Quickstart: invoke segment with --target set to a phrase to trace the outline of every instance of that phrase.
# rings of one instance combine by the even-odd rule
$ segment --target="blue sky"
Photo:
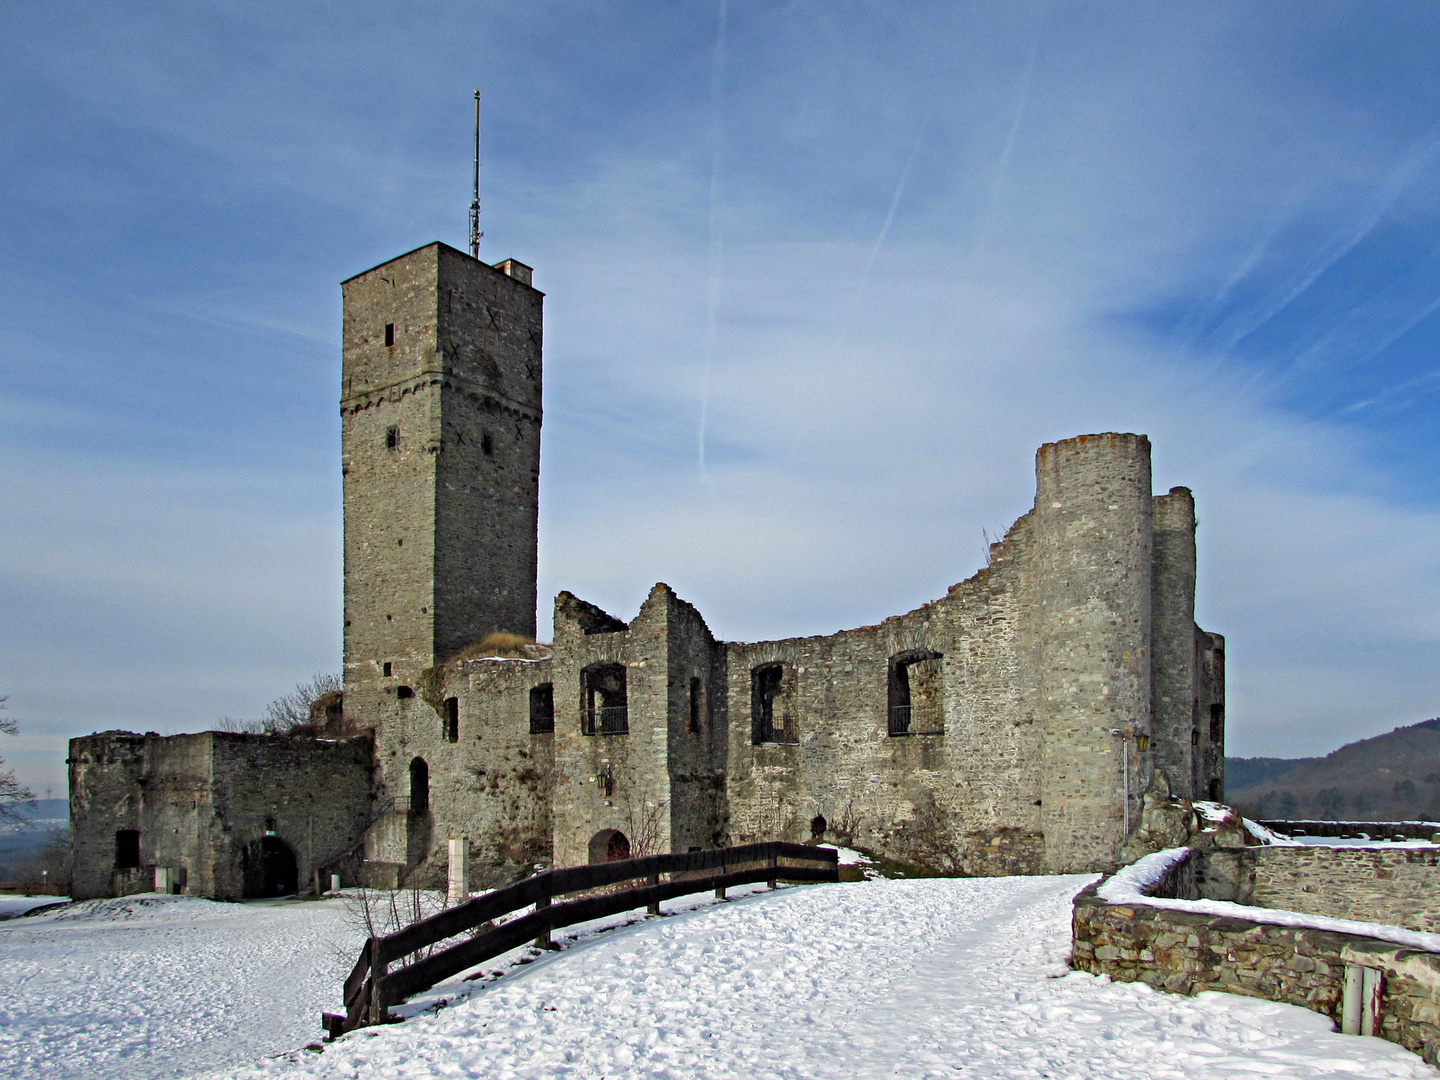
[[[1141,430],[1155,441],[1155,487],[1193,486],[1201,519],[1200,622],[1229,636],[1230,752],[1301,756],[1440,713],[1440,431],[1440,84],[1432,77],[1440,11],[1433,3],[988,4],[700,1],[663,3],[9,5],[0,31],[0,688],[24,731],[0,750],[32,784],[63,787],[64,739],[98,729],[183,731],[258,712],[303,677],[339,668],[338,281],[433,238],[464,246],[472,88],[485,94],[484,256],[531,262],[547,299],[541,610],[565,587],[628,618],[657,579],[700,606],[719,636],[743,640],[860,626],[937,596],[981,565],[983,530],[999,534],[1031,504],[1035,447],[1085,431]]]

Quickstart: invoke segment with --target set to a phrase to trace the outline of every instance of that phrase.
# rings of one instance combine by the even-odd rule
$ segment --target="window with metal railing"
[[[628,732],[628,707],[625,665],[617,663],[601,663],[586,667],[581,674],[582,708],[581,722],[583,735],[623,735]]]
[[[942,654],[929,650],[905,650],[892,656],[889,662],[888,689],[888,734],[892,737],[919,735],[939,735],[944,733]]]
[[[779,662],[760,665],[752,669],[752,745],[798,742],[798,730],[795,720],[794,693],[796,677],[793,667]]]

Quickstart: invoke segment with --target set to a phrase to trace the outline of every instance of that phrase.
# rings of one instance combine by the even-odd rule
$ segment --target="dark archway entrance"
[[[288,844],[274,836],[265,836],[246,845],[242,852],[242,896],[247,898],[275,897],[298,893],[298,866],[296,856]]]
[[[429,811],[429,775],[428,766],[424,759],[418,757],[413,759],[410,765],[410,795],[409,808],[412,812],[423,813]]]
[[[589,845],[589,863],[594,864],[627,859],[631,857],[630,841],[624,834],[614,829],[605,829],[596,833]]]

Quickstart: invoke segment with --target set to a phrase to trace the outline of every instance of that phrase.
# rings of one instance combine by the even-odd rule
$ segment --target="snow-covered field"
[[[115,900],[88,901],[52,912],[0,921],[0,1076],[9,1079],[143,1080],[183,1076],[238,1065],[319,1039],[319,1009],[331,1001],[358,953],[362,936],[350,927],[342,901],[223,904],[192,898],[146,895]]]
[[[158,898],[119,919],[112,900],[77,918],[48,915],[0,923],[0,1077],[136,1077],[200,1074],[268,1080],[284,1077],[707,1078],[953,1077],[1024,1078],[1435,1077],[1440,1074],[1390,1043],[1334,1034],[1327,1019],[1298,1008],[1217,994],[1180,998],[1067,971],[1070,899],[1089,877],[879,881],[781,889],[596,934],[525,965],[489,964],[504,977],[442,987],[428,1000],[450,1004],[391,1026],[354,1032],[319,1053],[298,1049],[318,1036],[317,1012],[334,1007],[338,984],[355,944],[339,902],[235,906]]]

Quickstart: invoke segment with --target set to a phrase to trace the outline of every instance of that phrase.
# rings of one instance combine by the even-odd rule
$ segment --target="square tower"
[[[533,635],[536,627],[538,485],[541,423],[543,295],[531,286],[531,269],[511,259],[492,267],[437,241],[342,282],[344,312],[341,404],[344,526],[344,661],[346,709],[363,722],[378,721],[382,696],[414,683],[419,672],[494,631]]]

